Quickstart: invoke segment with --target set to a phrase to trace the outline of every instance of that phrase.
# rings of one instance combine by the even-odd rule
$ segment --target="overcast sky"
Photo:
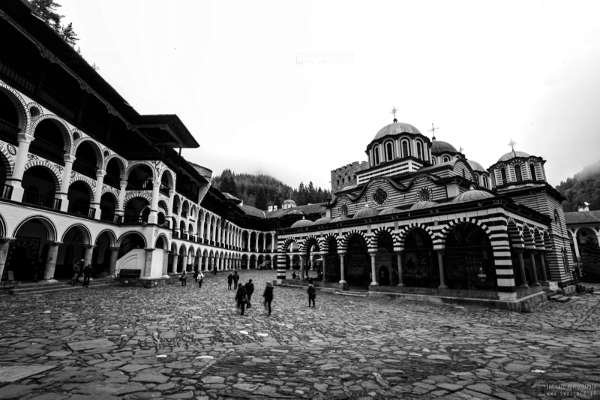
[[[217,174],[226,167],[238,172],[264,172],[295,186],[302,181],[329,187],[330,170],[357,160],[367,160],[364,150],[377,131],[392,120],[390,109],[398,108],[398,120],[412,124],[427,135],[432,122],[439,126],[438,139],[448,141],[487,168],[511,148],[506,144],[512,139],[517,142],[516,149],[545,157],[547,175],[553,185],[600,158],[600,2],[506,1],[289,1],[105,0],[101,1],[59,0],[67,21],[73,21],[83,56],[100,67],[99,71],[139,113],[177,113],[202,147],[184,151],[185,158],[209,167]]]

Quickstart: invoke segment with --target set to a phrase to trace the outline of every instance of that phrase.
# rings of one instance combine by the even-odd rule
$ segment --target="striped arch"
[[[79,146],[85,142],[90,142],[96,154],[97,158],[97,169],[103,169],[105,162],[103,152],[103,146],[90,137],[82,136],[74,142],[72,152],[75,155]]]
[[[54,120],[58,125],[58,127],[62,134],[64,142],[64,149],[65,153],[74,155],[73,147],[72,130],[59,118],[55,115],[51,114],[46,114],[41,116],[31,124],[30,132],[35,138],[35,131],[40,123],[46,120]]]
[[[164,250],[168,250],[170,246],[169,245],[169,241],[167,235],[166,235],[163,233],[162,233],[158,235],[154,243],[156,249],[156,244],[158,241],[161,237],[164,243]]]
[[[292,238],[287,238],[289,239],[286,239],[278,250],[278,251],[283,253],[287,253],[290,248],[291,245],[294,244],[299,248],[300,248],[298,241]]]
[[[151,191],[127,191],[124,201],[124,205],[134,198],[143,198],[148,201],[149,204],[152,204]]]
[[[0,81],[0,90],[8,96],[17,111],[19,119],[19,129],[22,131],[26,131],[33,132],[30,127],[31,119],[27,111],[30,105],[28,105],[22,95],[17,91],[5,84],[4,82]],[[35,105],[37,107],[41,110],[41,107]],[[35,104],[30,104],[32,106]]]
[[[101,231],[95,236],[93,244],[94,243],[96,243],[99,237],[104,234],[107,233],[110,238],[110,247],[115,247],[117,242],[117,238],[113,230],[109,229],[105,229]]]
[[[127,175],[128,167],[128,161],[119,155],[114,153],[107,156],[104,160],[104,164],[102,165],[102,169],[106,171],[109,162],[113,159],[117,159],[120,164],[121,168],[121,174],[120,178],[125,179]]]
[[[147,242],[145,236],[138,231],[134,230],[129,230],[131,231],[124,232],[119,238],[117,242],[117,247],[120,247],[125,237],[129,236],[130,235],[134,235],[138,236],[142,238],[144,244],[144,248],[148,248]]]
[[[313,244],[317,246],[320,252],[321,248],[318,237],[314,236],[310,236],[306,238],[305,238],[302,244],[301,250],[303,253],[307,253],[309,251]]]
[[[91,184],[91,180],[85,178],[83,175],[78,174],[74,176],[69,184],[69,189],[74,183],[78,182],[82,182],[85,185],[88,190],[90,197],[90,202],[93,202],[94,200],[95,186],[96,188],[95,181],[93,185]]]
[[[49,236],[48,240],[53,242],[57,241],[58,236],[56,227],[52,221],[46,217],[41,215],[35,215],[27,218],[20,222],[15,228],[12,234],[11,238],[16,238],[16,235],[19,231],[26,223],[34,220],[38,220],[40,222],[45,226],[48,231]]]
[[[335,233],[329,233],[324,236],[320,238],[320,246],[321,250],[325,252],[329,252],[329,243],[331,239],[335,240],[337,245],[338,243],[338,235]]]
[[[394,240],[394,247],[395,251],[402,251],[405,246],[405,239],[409,232],[415,229],[421,229],[427,233],[435,246],[435,235],[429,226],[423,224],[417,223],[411,223],[408,225],[403,227],[398,234],[393,236]]]
[[[39,158],[35,156],[30,153],[29,156],[30,158],[26,164],[24,169],[24,173],[30,168],[38,166],[43,167],[49,170],[55,178],[56,190],[59,192],[62,184],[62,169],[56,164],[52,162]]]
[[[65,230],[62,235],[61,242],[65,242],[66,235],[73,229],[78,229],[82,231],[86,237],[87,241],[87,243],[83,243],[89,245],[93,244],[92,240],[92,236],[90,231],[86,225],[80,223],[76,223],[72,225],[71,225],[67,228]]]
[[[522,235],[524,243],[525,248],[528,249],[534,250],[536,246],[535,245],[535,240],[533,232],[534,232],[534,228],[529,227],[527,224],[524,224],[522,230]]]
[[[474,218],[461,217],[450,221],[448,223],[438,234],[434,241],[434,249],[440,249],[445,247],[445,243],[448,235],[454,226],[461,224],[472,224],[477,226],[483,230],[490,239],[491,232],[489,228],[478,220]]]
[[[368,246],[369,244],[369,239],[370,239],[366,234],[365,232],[357,230],[350,230],[352,231],[345,232],[342,237],[339,244],[338,245],[338,249],[341,250],[347,250],[347,247],[349,239],[353,236],[360,236]]]
[[[372,233],[370,237],[371,241],[368,245],[370,249],[378,249],[378,242],[380,237],[385,234],[389,234],[392,238],[394,247],[397,247],[397,240],[398,242],[397,236],[399,236],[395,233],[393,228],[389,227],[382,227],[375,229]]]
[[[6,171],[6,178],[12,177],[13,172],[14,170],[15,160],[15,156],[14,156],[9,152],[7,147],[13,145],[9,144],[4,145],[0,144],[0,151],[4,157],[2,159],[2,164],[4,164],[4,167]],[[16,152],[16,147],[15,150]]]
[[[128,180],[131,170],[137,166],[142,165],[146,166],[151,170],[153,183],[154,182],[156,181],[156,171],[154,167],[150,162],[146,161],[132,161],[127,167],[124,175],[126,180],[127,178]]]
[[[520,248],[520,249],[524,248],[524,241],[516,222],[511,218],[507,222],[507,229],[509,241],[512,248]]]

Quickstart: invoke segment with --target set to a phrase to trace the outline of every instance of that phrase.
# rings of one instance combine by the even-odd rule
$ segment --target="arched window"
[[[376,145],[373,149],[373,154],[374,164],[377,165],[380,163],[379,152],[379,147],[377,146]]]
[[[386,154],[386,159],[387,161],[391,161],[393,158],[393,143],[391,142],[387,142],[385,146]]]
[[[410,156],[409,145],[409,144],[408,140],[404,140],[403,142],[402,140],[402,157],[406,157]]]
[[[532,163],[530,163],[529,166],[530,171],[531,179],[535,181],[536,180],[537,180],[535,169],[535,165]]]
[[[486,176],[481,177],[484,179],[482,179],[483,181],[483,185],[486,189],[489,188],[489,184],[488,179]]]
[[[434,156],[432,156],[432,164],[435,164],[433,165],[437,164],[437,158]]]
[[[347,205],[342,205],[341,208],[341,213],[343,216],[347,216],[348,214],[348,209]]]
[[[523,179],[521,170],[521,166],[518,164],[517,163],[514,167],[516,180],[518,184],[519,183],[522,182]]]
[[[442,160],[444,161],[442,162],[450,162],[450,157],[448,156],[443,156]]]
[[[507,173],[506,168],[501,168],[500,170],[501,174],[501,178],[502,180],[501,184],[506,184],[507,182]]]
[[[417,157],[422,160],[424,159],[423,148],[422,142],[418,141],[416,143],[417,155]]]

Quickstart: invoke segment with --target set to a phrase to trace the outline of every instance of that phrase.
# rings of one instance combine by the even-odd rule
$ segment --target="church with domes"
[[[326,208],[326,215],[314,221],[304,219],[278,232],[278,264],[280,279],[291,266],[321,265],[324,286],[340,286],[344,288],[368,288],[370,292],[396,292],[402,294],[427,294],[443,297],[483,299],[517,304],[543,295],[543,286],[564,286],[574,282],[574,265],[561,202],[563,197],[545,181],[544,158],[513,149],[488,168],[469,158],[449,143],[425,136],[415,126],[395,120],[380,129],[366,147],[366,160],[348,164],[331,172],[333,198]]]

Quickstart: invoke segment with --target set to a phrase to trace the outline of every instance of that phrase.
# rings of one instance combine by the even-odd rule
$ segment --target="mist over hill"
[[[293,188],[287,185],[275,178],[264,174],[249,174],[243,173],[237,174],[227,168],[221,175],[215,177],[213,181],[213,185],[220,190],[231,194],[243,200],[245,204],[250,205],[263,210],[267,209],[268,205],[274,204],[280,207],[283,201],[287,199],[292,199],[299,205],[326,202],[331,199],[331,191],[318,187],[317,189],[311,181],[306,185],[302,182],[297,188]]]
[[[564,211],[577,211],[578,206],[582,206],[584,202],[589,202],[589,209],[600,209],[600,161],[588,166],[572,177],[567,179],[556,186],[556,189],[562,193],[567,199],[563,204]]]

